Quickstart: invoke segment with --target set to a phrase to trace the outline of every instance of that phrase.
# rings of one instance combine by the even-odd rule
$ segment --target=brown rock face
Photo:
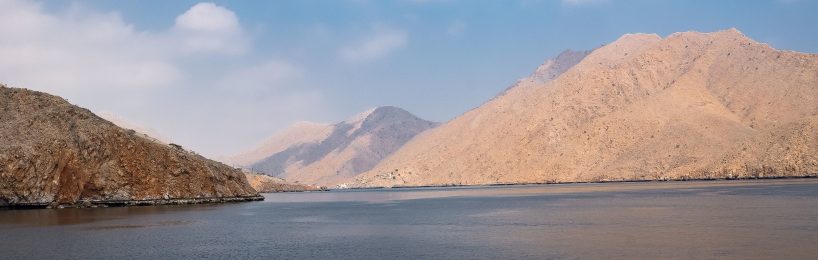
[[[86,109],[74,106],[59,97],[39,92],[2,86],[0,90],[0,204],[17,205],[71,205],[116,203],[135,204],[128,201],[152,201],[164,203],[252,200],[261,199],[240,171],[185,150],[177,146],[165,145],[151,140],[131,130],[126,130],[98,117]]]
[[[284,192],[320,191],[325,189],[321,187],[312,185],[307,185],[295,183],[290,183],[282,179],[256,173],[245,172],[248,181],[253,188],[259,192],[265,193]]]
[[[818,55],[777,50],[749,39],[735,29],[710,33],[687,32],[670,35],[666,38],[647,34],[626,35],[614,42],[593,51],[572,67],[544,83],[529,79],[519,82],[530,86],[510,88],[507,92],[443,125],[421,134],[366,173],[359,175],[352,182],[353,186],[474,185],[478,184],[729,178],[743,178],[818,175]]]

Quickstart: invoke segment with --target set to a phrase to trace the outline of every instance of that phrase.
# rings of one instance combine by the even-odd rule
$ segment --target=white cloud
[[[284,60],[272,58],[261,58],[245,54],[253,51],[252,41],[235,13],[226,8],[210,3],[197,4],[178,16],[172,26],[154,31],[137,30],[117,13],[97,11],[75,3],[66,8],[47,9],[41,3],[32,1],[0,0],[0,81],[14,87],[25,87],[61,96],[73,103],[90,109],[128,116],[129,121],[145,127],[152,127],[174,141],[207,155],[231,153],[269,134],[272,129],[316,114],[324,108],[322,92],[305,87],[295,87],[303,73],[300,68]]]
[[[561,0],[562,4],[565,5],[575,6],[590,5],[602,4],[606,4],[611,2],[611,0]]]
[[[0,55],[4,61],[0,65],[0,74],[3,80],[13,84],[21,84],[35,88],[43,88],[63,94],[65,89],[78,90],[88,90],[112,88],[128,89],[149,88],[174,83],[179,77],[180,72],[174,64],[165,58],[161,46],[152,34],[135,32],[131,26],[123,22],[120,16],[114,13],[95,13],[75,8],[68,12],[54,15],[44,13],[41,6],[36,2],[1,1],[0,7]]]
[[[2,0],[0,6],[0,56],[4,61],[0,66],[1,80],[14,84],[36,88],[57,94],[66,95],[82,91],[115,90],[122,91],[178,85],[185,76],[185,68],[181,68],[180,53],[201,55],[240,54],[247,50],[249,40],[244,34],[234,12],[210,3],[202,3],[195,5],[176,18],[176,24],[168,30],[159,32],[137,31],[116,13],[101,13],[75,6],[63,12],[48,14],[38,2]]]
[[[217,52],[231,54],[240,54],[247,50],[248,46],[238,19],[233,12],[223,7],[210,3],[200,3],[195,5],[181,15],[176,18],[176,22],[172,30],[173,38],[181,42],[182,51],[189,52]]]
[[[362,41],[354,45],[342,48],[339,52],[339,56],[344,60],[350,62],[364,62],[376,60],[384,57],[392,52],[401,48],[407,44],[408,38],[406,31],[381,27],[383,28],[377,28]]]
[[[212,3],[200,3],[195,5],[181,15],[177,17],[175,27],[186,30],[199,31],[224,32],[228,32],[240,30],[238,19],[232,11]]]

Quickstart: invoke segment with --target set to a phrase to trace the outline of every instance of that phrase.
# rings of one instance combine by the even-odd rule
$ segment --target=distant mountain
[[[320,191],[324,190],[323,188],[318,186],[293,183],[288,182],[282,179],[250,171],[245,171],[245,176],[252,187],[257,191],[263,193],[290,192],[315,191]]]
[[[298,124],[271,138],[252,152],[233,157],[235,162],[251,163],[245,167],[274,176],[301,183],[329,186],[368,170],[380,161],[418,134],[435,126],[436,123],[423,120],[400,108],[386,106],[368,110],[340,123],[327,126],[316,124]],[[267,155],[263,159],[254,160],[263,155]]]
[[[134,131],[121,128],[95,115],[87,110],[70,104],[61,98],[40,92],[0,86],[0,206],[77,206],[110,205],[142,205],[256,200],[263,199],[249,184],[240,170],[225,165],[202,157],[179,146],[162,144]]]
[[[288,128],[268,138],[252,150],[228,157],[222,160],[226,163],[241,167],[249,167],[253,164],[262,160],[272,155],[283,151],[292,146],[307,143],[313,143],[325,139],[332,132],[333,128],[331,124],[318,123],[303,121],[294,124]]]
[[[508,183],[540,183],[637,180],[665,180],[794,176],[818,176],[818,55],[777,50],[748,38],[736,29],[711,33],[688,32],[672,34],[666,38],[651,34],[629,34],[586,55],[580,55],[552,73],[537,73],[489,102],[415,138],[369,171],[356,177],[348,184],[361,187],[439,185],[462,185]]]

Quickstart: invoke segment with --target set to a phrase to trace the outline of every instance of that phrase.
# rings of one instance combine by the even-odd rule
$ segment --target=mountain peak
[[[372,108],[352,116],[346,120],[325,128],[320,137],[302,142],[296,143],[292,142],[271,153],[268,149],[263,157],[249,163],[250,167],[269,174],[304,183],[310,183],[326,185],[332,184],[370,169],[382,159],[390,154],[416,135],[430,128],[437,126],[437,123],[427,121],[417,117],[405,110],[394,106],[383,106]]]
[[[536,83],[544,83],[554,79],[578,63],[594,50],[584,51],[576,51],[568,49],[559,54],[555,57],[547,60],[535,70],[529,78]]]
[[[381,106],[372,108],[366,110],[353,116],[348,118],[341,123],[355,125],[354,129],[358,129],[364,122],[369,121],[375,114],[380,118],[389,117],[410,118],[417,118],[413,114],[401,108],[393,106]]]
[[[367,129],[371,127],[386,124],[392,124],[388,122],[411,121],[416,121],[431,124],[437,124],[432,122],[424,120],[401,108],[393,106],[380,106],[368,110],[358,114],[343,122],[340,124],[352,125],[352,127],[348,129],[346,134],[351,136],[361,129],[363,128]]]
[[[412,140],[369,171],[356,177],[349,186],[379,187],[441,185],[477,185],[501,183],[534,183],[627,180],[664,180],[702,178],[741,178],[759,176],[796,176],[815,175],[818,165],[804,162],[818,161],[818,142],[815,136],[818,119],[818,84],[818,55],[805,55],[793,52],[777,52],[755,44],[735,28],[710,33],[686,32],[673,34],[663,39],[654,34],[627,34],[612,42],[595,50],[576,65],[546,85],[521,81],[522,91],[510,91]],[[550,60],[543,68],[554,65]]]
[[[377,107],[373,107],[350,117],[343,121],[344,123],[353,124],[359,123],[366,119],[370,115],[376,110],[379,108]]]
[[[649,33],[628,33],[621,36],[611,44],[636,44],[650,42],[655,42],[663,39],[657,34],[653,33],[647,34]]]
[[[710,34],[722,35],[735,36],[733,37],[750,38],[746,36],[746,35],[736,28],[734,27],[732,27],[727,29],[718,31],[712,33]]]
[[[631,49],[635,50],[661,41],[663,38],[656,34],[636,33],[629,33],[621,36],[616,40],[610,43],[605,45],[599,49],[612,48],[622,50],[626,50]]]
[[[401,108],[393,106],[380,106],[382,107],[378,107],[373,110],[372,114],[390,114],[394,115],[399,114],[407,114],[411,115],[411,113]]]
[[[690,39],[703,38],[707,38],[713,40],[717,40],[730,39],[745,43],[758,43],[747,36],[737,29],[735,28],[730,28],[728,29],[712,32],[700,32],[696,31],[678,32],[669,35],[664,39],[683,38]]]

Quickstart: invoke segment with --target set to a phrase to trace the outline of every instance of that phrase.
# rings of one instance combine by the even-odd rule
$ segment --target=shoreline
[[[279,191],[266,191],[268,192],[263,191],[259,191],[259,194],[267,194],[286,193],[299,193],[318,192],[324,192],[331,191],[334,189],[322,188],[324,189],[308,190],[299,190]],[[338,190],[340,189],[335,189]]]
[[[538,182],[516,183],[503,183],[481,184],[455,184],[433,185],[405,186],[397,186],[387,187],[383,186],[377,187],[362,187],[339,189],[329,189],[329,191],[342,190],[365,190],[388,189],[401,189],[424,188],[444,188],[467,187],[486,187],[509,186],[542,185],[578,184],[622,183],[639,183],[654,182],[658,183],[671,182],[707,181],[731,181],[754,180],[798,179],[818,179],[818,174],[814,175],[800,176],[781,176],[759,177],[725,178],[702,178],[680,179],[667,179],[663,180],[659,179],[635,180],[623,180],[601,181],[585,181],[563,182]]]
[[[176,205],[214,204],[223,203],[232,203],[256,201],[263,201],[265,196],[259,195],[254,196],[236,197],[218,197],[196,198],[153,199],[137,200],[82,200],[69,204],[56,204],[52,202],[44,203],[37,202],[31,203],[9,203],[4,205],[0,205],[0,210],[14,210],[37,209],[51,209],[74,208],[95,208],[118,207],[143,206]]]
[[[93,208],[145,206],[209,204],[232,203],[259,201],[265,200],[264,194],[310,192],[345,191],[377,190],[433,188],[452,188],[517,186],[540,185],[581,184],[631,183],[646,183],[651,182],[656,183],[685,182],[734,181],[774,180],[799,179],[818,179],[818,175],[810,175],[806,176],[781,176],[759,177],[737,178],[708,178],[686,179],[648,180],[632,180],[598,181],[552,182],[508,183],[478,184],[473,185],[463,184],[428,185],[414,186],[368,187],[337,189],[330,189],[295,191],[262,192],[255,196],[237,197],[180,198],[172,199],[121,200],[83,200],[70,204],[38,203],[40,202],[28,203],[10,203],[0,205],[0,211],[9,210],[46,209],[81,208]]]

